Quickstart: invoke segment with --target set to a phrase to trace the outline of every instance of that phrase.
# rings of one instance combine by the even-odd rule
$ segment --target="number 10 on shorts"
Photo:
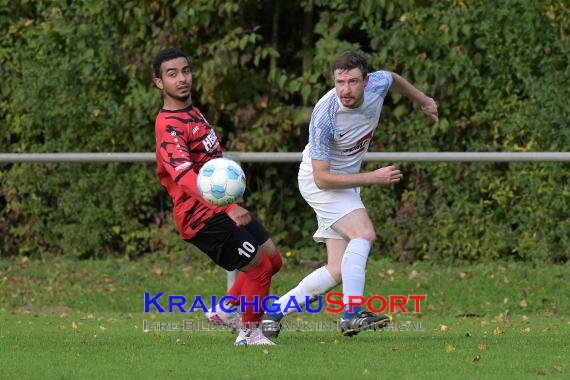
[[[238,248],[238,254],[246,257],[247,258],[251,258],[251,253],[252,255],[255,251],[255,246],[250,243],[251,242],[245,241],[244,240],[243,247],[244,248]]]

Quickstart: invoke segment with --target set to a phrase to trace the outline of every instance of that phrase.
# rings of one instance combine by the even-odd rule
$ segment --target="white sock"
[[[293,289],[281,297],[277,301],[280,305],[281,312],[285,315],[297,310],[294,308],[288,308],[286,313],[285,310],[291,297],[295,297],[295,298],[300,307],[306,304],[306,296],[312,297],[324,294],[338,284],[335,279],[325,267],[321,267],[311,273],[307,276]]]
[[[343,300],[346,306],[348,303],[348,296],[364,296],[365,274],[365,269],[371,244],[368,240],[358,238],[350,240],[344,254],[341,265],[341,269],[344,295]]]

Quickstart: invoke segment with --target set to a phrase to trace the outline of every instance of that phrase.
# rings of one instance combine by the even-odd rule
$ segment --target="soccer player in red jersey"
[[[174,204],[174,218],[181,237],[204,252],[218,265],[227,270],[239,269],[240,273],[234,285],[227,294],[237,298],[242,294],[247,302],[253,301],[255,296],[259,297],[258,312],[254,312],[254,306],[247,306],[241,318],[241,328],[235,344],[240,345],[274,344],[261,333],[259,326],[263,313],[260,302],[268,295],[272,277],[282,266],[281,256],[266,230],[247,210],[236,203],[225,206],[212,205],[202,198],[196,184],[197,175],[201,167],[208,161],[223,155],[216,133],[191,100],[192,76],[189,60],[183,52],[173,47],[159,52],[153,62],[154,83],[163,92],[163,105],[155,120],[156,154],[159,181],[166,188]],[[214,323],[239,323],[239,313],[226,313],[219,310],[207,313],[207,318]],[[240,302],[231,302],[225,308],[233,307]]]

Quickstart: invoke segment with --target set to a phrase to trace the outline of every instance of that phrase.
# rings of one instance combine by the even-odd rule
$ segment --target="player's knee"
[[[274,242],[270,239],[269,238],[266,242],[261,245],[261,250],[271,256],[272,255],[277,252],[277,248]]]
[[[258,285],[268,290],[271,282],[273,272],[271,264],[268,259],[266,254],[262,256],[258,263],[254,266],[247,268],[243,268],[242,270],[246,279]],[[242,289],[244,292],[246,290]]]
[[[250,269],[246,272],[255,276],[260,277],[268,277],[270,278],[273,274],[273,267],[271,262],[268,256],[260,253],[258,256],[258,260],[256,264],[252,265]]]
[[[282,260],[281,255],[274,242],[270,239],[269,239],[260,246],[262,252],[264,252],[268,257],[272,265],[273,269],[273,274],[277,273],[281,269],[282,265]]]
[[[350,238],[353,239],[361,239],[366,240],[372,244],[376,239],[376,234],[373,228],[367,228],[360,231],[356,234],[357,235]]]

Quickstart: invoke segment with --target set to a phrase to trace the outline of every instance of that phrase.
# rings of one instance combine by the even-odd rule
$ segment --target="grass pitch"
[[[226,273],[203,261],[188,262],[181,258],[153,256],[139,261],[112,260],[98,261],[41,260],[11,259],[0,262],[0,378],[68,378],[147,379],[165,375],[174,378],[215,378],[250,379],[270,377],[276,379],[306,378],[327,379],[345,378],[406,379],[488,378],[517,379],[544,377],[567,378],[570,371],[570,264],[537,268],[523,263],[495,263],[443,265],[420,263],[412,266],[379,260],[370,262],[367,274],[367,295],[427,294],[427,301],[422,302],[422,315],[395,314],[395,320],[424,327],[426,331],[400,331],[364,332],[353,338],[342,337],[335,324],[338,315],[323,312],[315,315],[304,313],[289,316],[287,321],[316,330],[317,323],[332,323],[332,331],[284,331],[274,347],[233,347],[233,334],[223,331],[192,331],[184,328],[184,321],[198,322],[203,320],[201,314],[174,314],[142,313],[144,292],[184,295],[189,299],[196,295],[223,295]],[[282,271],[274,280],[272,294],[280,295],[298,282],[311,269],[287,259]],[[143,331],[143,320],[178,324],[179,331]]]

